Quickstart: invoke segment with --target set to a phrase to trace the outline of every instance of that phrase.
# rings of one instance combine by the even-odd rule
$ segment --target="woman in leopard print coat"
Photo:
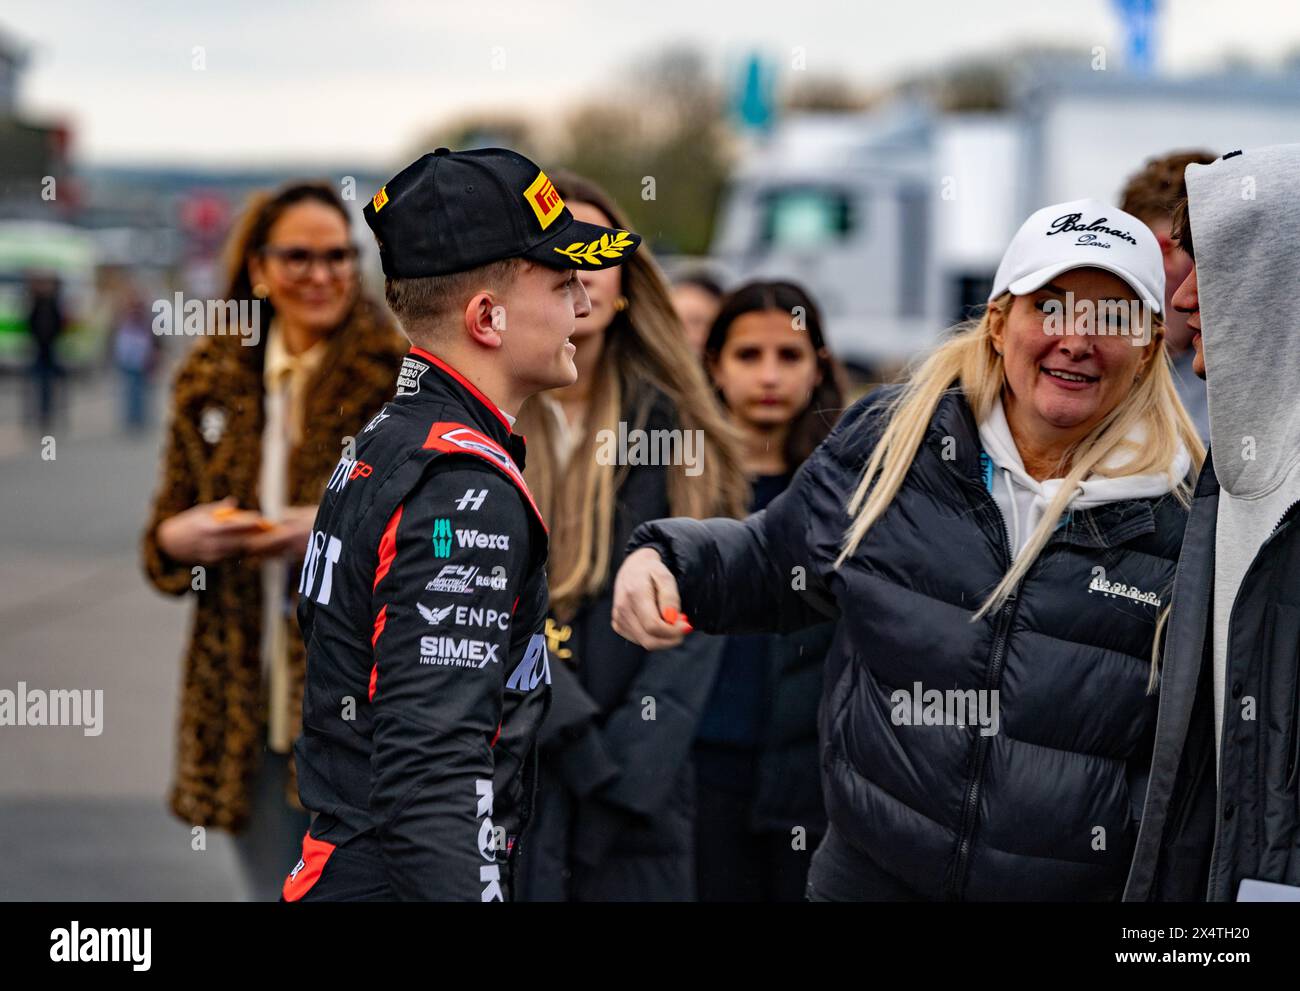
[[[275,534],[258,534],[247,526],[262,509],[263,451],[269,404],[265,376],[270,337],[292,338],[288,319],[307,303],[328,303],[331,287],[339,292],[335,314],[306,338],[313,360],[294,394],[297,431],[283,449],[282,502],[302,514],[273,553],[283,555],[288,573],[285,613],[291,618],[297,570],[313,510],[346,444],[390,397],[405,345],[388,312],[359,293],[346,213],[328,185],[298,184],[255,203],[232,238],[229,299],[258,298],[264,331],[254,347],[244,343],[251,337],[209,335],[199,339],[181,365],[173,385],[170,423],[160,481],[143,538],[144,567],[150,581],[162,592],[178,596],[194,592],[195,614],[184,665],[175,772],[169,807],[192,825],[219,827],[238,834],[249,829],[257,792],[266,793],[258,772],[267,757],[268,687],[263,672],[263,554]],[[286,639],[287,683],[280,719],[295,738],[300,726],[305,650],[292,618]],[[187,525],[213,528],[213,505],[224,501],[232,521],[219,550],[169,535],[166,527],[186,513]],[[282,802],[299,809],[291,760]],[[263,842],[263,861],[275,856],[280,847]],[[324,243],[332,238],[349,247],[345,253]]]

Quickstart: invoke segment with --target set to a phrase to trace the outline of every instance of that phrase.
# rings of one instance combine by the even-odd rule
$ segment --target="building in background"
[[[22,112],[19,99],[21,75],[28,62],[28,51],[9,35],[0,30],[0,149],[0,217],[51,220],[51,213],[58,213],[58,219],[67,220],[76,213],[78,199],[74,183],[69,183],[70,129],[62,122],[31,119]],[[52,200],[48,191],[42,199],[42,191],[50,188],[50,180],[54,181],[56,194]]]

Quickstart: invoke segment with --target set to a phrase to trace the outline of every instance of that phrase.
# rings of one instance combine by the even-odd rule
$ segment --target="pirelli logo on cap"
[[[376,213],[385,205],[389,202],[389,198],[386,192],[386,186],[382,186],[372,199],[373,208]]]
[[[544,172],[539,171],[538,175],[524,192],[524,198],[536,215],[543,231],[551,224],[564,208],[564,204],[558,192]]]

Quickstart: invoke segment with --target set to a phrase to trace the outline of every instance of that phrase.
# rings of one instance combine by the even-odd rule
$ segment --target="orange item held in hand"
[[[248,512],[233,506],[220,506],[212,511],[212,517],[219,521],[228,520],[243,513]],[[275,524],[266,518],[258,516],[253,521],[259,531],[265,532],[275,528]]]

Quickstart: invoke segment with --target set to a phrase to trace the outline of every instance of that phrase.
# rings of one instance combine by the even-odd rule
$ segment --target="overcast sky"
[[[730,74],[749,51],[761,50],[786,68],[795,46],[804,46],[809,73],[845,74],[867,85],[887,82],[902,72],[1029,42],[1108,46],[1118,59],[1123,39],[1111,0],[633,0],[560,0],[550,3],[461,2],[224,0],[219,3],[148,3],[141,0],[6,0],[0,11],[0,29],[31,50],[20,98],[28,115],[62,117],[73,125],[76,157],[97,163],[244,163],[342,161],[387,166],[431,125],[475,108],[500,108],[551,119],[577,98],[617,89],[634,65],[659,48],[682,41],[698,46],[718,74]],[[1288,0],[1164,0],[1158,47],[1160,68],[1173,74],[1211,68],[1228,52],[1269,61],[1300,45],[1300,2]],[[194,69],[195,47],[203,48],[204,70]]]

